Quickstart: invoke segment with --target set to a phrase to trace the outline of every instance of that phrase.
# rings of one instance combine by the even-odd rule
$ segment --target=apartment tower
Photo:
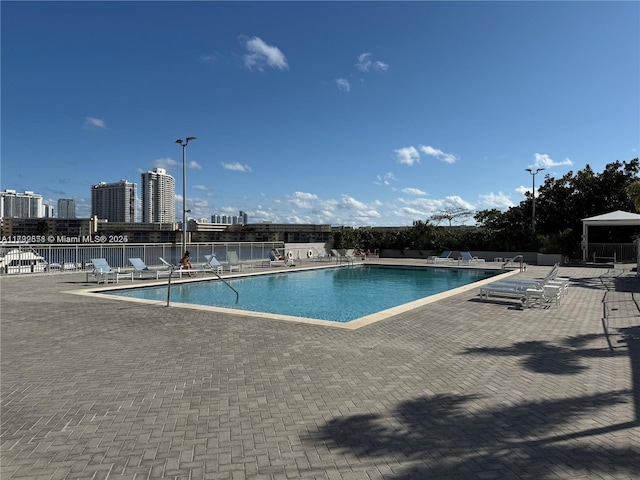
[[[6,189],[4,192],[0,192],[0,218],[42,218],[44,215],[43,201],[42,196],[31,191],[27,191],[20,193],[15,190]]]
[[[142,223],[171,223],[175,222],[175,179],[162,168],[153,168],[155,169],[141,174],[142,182]]]
[[[76,219],[76,203],[75,199],[58,199],[57,210],[58,208],[58,218],[63,219]]]
[[[118,183],[108,183],[102,182],[91,186],[91,216],[95,215],[101,220],[105,219],[111,222],[135,222],[136,200],[136,185],[121,179]]]

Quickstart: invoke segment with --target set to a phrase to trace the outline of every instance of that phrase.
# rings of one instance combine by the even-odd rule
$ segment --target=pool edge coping
[[[187,304],[179,302],[172,302],[168,305],[163,301],[133,298],[105,294],[105,292],[130,288],[139,288],[165,285],[169,282],[154,281],[135,287],[127,287],[119,283],[115,285],[102,287],[97,290],[93,287],[65,291],[61,293],[119,301],[127,301],[133,303],[154,306],[173,307],[228,315],[232,315],[292,322],[352,330],[356,330],[375,323],[438,301],[517,274],[519,270],[509,270],[500,274],[465,285],[425,297],[345,322],[341,322],[247,310],[241,310],[221,307]],[[235,278],[283,273],[277,269],[264,272],[241,273],[217,278],[223,280]],[[207,277],[179,279],[174,283],[180,284],[214,280],[216,275]],[[347,265],[338,266],[334,265],[324,265],[296,269],[295,271],[310,270],[326,268],[343,268]],[[407,266],[420,268],[423,266]]]

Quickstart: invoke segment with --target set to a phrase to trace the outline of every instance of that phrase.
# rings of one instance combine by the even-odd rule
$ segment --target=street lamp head
[[[175,140],[177,141],[175,143],[179,144],[184,147],[190,142],[188,141],[194,140],[197,138],[195,137],[185,137],[187,138],[183,141],[182,139]]]
[[[531,170],[533,169],[529,168],[524,169],[530,173],[533,171]]]

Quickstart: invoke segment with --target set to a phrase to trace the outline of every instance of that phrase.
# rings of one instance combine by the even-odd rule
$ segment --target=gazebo
[[[582,243],[583,261],[587,261],[589,252],[588,227],[593,226],[640,226],[640,214],[639,214],[617,210],[612,212],[592,217],[582,219],[583,227]]]

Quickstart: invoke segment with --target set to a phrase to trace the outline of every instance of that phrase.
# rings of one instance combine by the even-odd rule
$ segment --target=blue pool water
[[[501,272],[469,269],[414,267],[357,266],[352,268],[331,268],[303,271],[294,271],[238,278],[226,278],[227,282],[239,292],[239,302],[236,304],[236,294],[220,280],[214,280],[171,285],[171,302],[202,305],[318,319],[339,322],[347,322],[368,315],[493,276]],[[163,286],[118,290],[104,293],[134,298],[163,301],[167,300],[167,285]]]

